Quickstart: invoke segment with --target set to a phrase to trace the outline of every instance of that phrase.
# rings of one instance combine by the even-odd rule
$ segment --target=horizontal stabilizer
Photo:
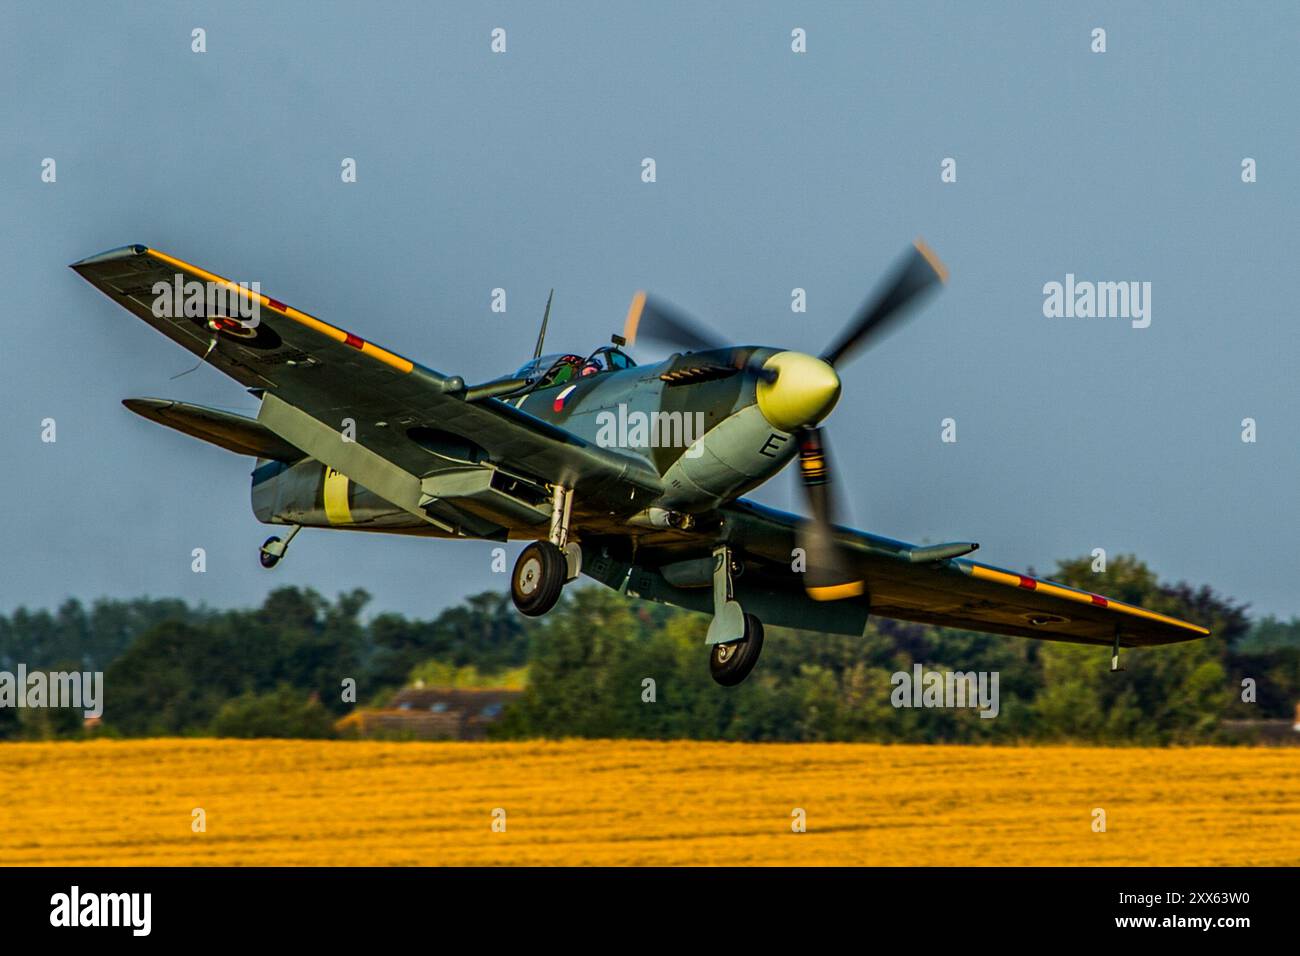
[[[306,457],[300,449],[285,441],[256,420],[232,413],[180,401],[151,398],[123,399],[123,405],[135,413],[155,422],[236,453],[291,463]]]

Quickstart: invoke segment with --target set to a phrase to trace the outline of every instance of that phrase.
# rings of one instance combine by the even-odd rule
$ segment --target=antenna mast
[[[549,293],[544,313],[543,320],[535,348],[533,358],[536,359],[541,356],[553,297],[554,289],[552,288]]]

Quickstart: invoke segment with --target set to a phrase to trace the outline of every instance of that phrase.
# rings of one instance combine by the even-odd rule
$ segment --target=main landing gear
[[[709,657],[710,673],[715,682],[723,686],[734,686],[744,681],[758,661],[764,643],[764,627],[756,616],[747,613],[743,615],[744,625],[744,636],[738,641],[715,644],[711,646]]]
[[[272,536],[266,539],[259,550],[259,560],[262,567],[269,570],[275,567],[284,555],[289,544],[301,529],[301,525],[295,525],[284,540],[277,536]]]
[[[729,547],[722,545],[714,550],[713,590],[714,604],[714,616],[705,639],[710,648],[709,659],[710,672],[715,682],[723,686],[735,686],[744,681],[758,661],[764,643],[764,631],[762,623],[756,616],[744,612],[734,596],[732,573],[736,567]]]
[[[517,560],[512,574],[511,591],[513,602],[520,613],[529,616],[540,616],[552,609],[559,599],[564,585],[578,576],[581,569],[581,551],[577,543],[569,541],[569,527],[572,510],[572,490],[556,485],[553,494],[551,525],[548,540],[533,542],[526,547]]]
[[[541,616],[548,612],[558,601],[565,583],[566,563],[563,552],[549,541],[535,541],[528,545],[520,555],[514,567],[511,589],[513,602],[520,612],[528,616]]]
[[[581,570],[581,550],[570,538],[570,521],[572,510],[572,490],[557,485],[553,490],[551,521],[548,539],[531,542],[519,555],[512,572],[511,591],[513,602],[520,613],[534,617],[544,615],[556,605],[566,583],[577,577]],[[714,615],[706,636],[711,677],[721,686],[735,686],[744,681],[756,665],[764,644],[764,628],[757,616],[745,612],[735,597],[732,575],[740,571],[729,546],[723,544],[714,549],[713,578]]]

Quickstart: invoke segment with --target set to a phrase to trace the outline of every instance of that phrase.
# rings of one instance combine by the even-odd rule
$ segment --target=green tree
[[[314,695],[306,696],[300,691],[287,685],[281,685],[277,690],[261,694],[250,691],[224,703],[213,720],[211,730],[214,736],[237,738],[291,738],[302,739],[329,738],[334,736],[333,717]]]
[[[367,629],[371,652],[367,663],[367,686],[374,688],[400,686],[412,669],[423,661],[434,659],[457,666],[473,665],[491,671],[521,666],[527,658],[528,648],[527,624],[514,609],[507,594],[485,592],[467,598],[463,604],[446,609],[432,621],[412,621],[395,614],[379,614]]]
[[[484,688],[521,689],[527,684],[527,667],[520,667],[498,672],[484,672],[474,665],[459,666],[436,660],[429,660],[417,665],[408,676],[408,685],[447,688],[480,689]]]
[[[1222,659],[1231,638],[1245,631],[1243,608],[1218,597],[1207,588],[1161,587],[1151,569],[1131,554],[1112,558],[1105,572],[1093,573],[1090,558],[1061,561],[1055,579],[1065,584],[1103,593],[1155,611],[1193,620],[1211,628],[1213,637],[1182,644],[1122,651],[1124,672],[1109,672],[1109,652],[1105,649],[1054,643],[1045,644],[1042,651],[1044,687],[1034,703],[1041,736],[1105,742],[1160,743],[1205,740],[1213,730],[1232,697]]]

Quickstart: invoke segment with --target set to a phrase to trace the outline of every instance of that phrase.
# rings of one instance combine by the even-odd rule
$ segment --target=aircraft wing
[[[638,510],[660,489],[658,476],[644,460],[595,445],[498,400],[465,401],[463,379],[434,371],[275,299],[147,246],[130,245],[79,261],[71,267],[94,286],[164,335],[264,397],[258,421],[289,443],[417,514],[431,498],[445,494],[436,477],[442,473],[453,486],[456,477],[487,462],[521,476],[572,486],[586,505],[611,511]],[[174,288],[177,282],[202,284],[259,303],[258,325],[251,329],[207,314],[171,316],[156,314],[159,283]],[[351,421],[354,441],[340,440]]]
[[[867,587],[865,597],[871,614],[939,626],[1075,643],[1112,645],[1118,627],[1122,646],[1145,646],[1180,642],[1208,636],[1209,629],[1114,599],[963,558],[926,559],[930,549],[842,527],[836,535],[840,545],[850,554]],[[743,551],[789,567],[795,542],[794,529],[803,518],[740,499],[723,509],[728,538]]]

